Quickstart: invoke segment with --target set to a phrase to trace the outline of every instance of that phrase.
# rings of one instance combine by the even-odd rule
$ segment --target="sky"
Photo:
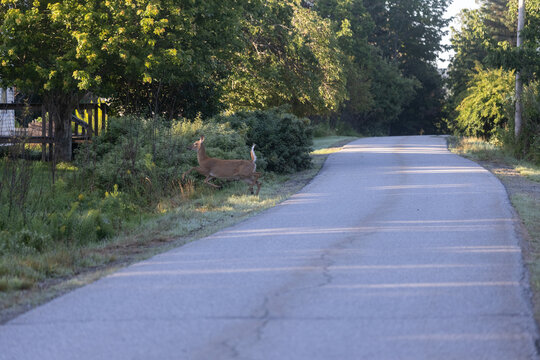
[[[474,0],[453,0],[452,4],[448,7],[445,17],[447,18],[455,16],[459,13],[461,9],[467,8],[470,9],[477,8],[478,6]],[[448,65],[448,60],[451,56],[452,52],[441,53],[440,57],[443,59],[439,59],[438,63],[438,67],[442,68],[446,68]],[[450,31],[443,39],[443,44],[450,44]],[[457,20],[455,20],[449,25],[451,26],[458,26]],[[448,27],[448,31],[450,27]]]

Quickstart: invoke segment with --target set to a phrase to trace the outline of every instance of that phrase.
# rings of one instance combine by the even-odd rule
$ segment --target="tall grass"
[[[457,137],[453,136],[448,138],[448,145],[450,150],[456,153],[478,161],[485,161],[504,164],[512,167],[522,175],[534,181],[540,181],[540,165],[526,160],[516,158],[513,153],[513,150],[507,148],[501,143],[492,143],[479,138],[471,137]]]

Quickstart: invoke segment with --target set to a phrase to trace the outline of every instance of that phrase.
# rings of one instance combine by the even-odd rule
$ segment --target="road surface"
[[[443,137],[412,137],[366,138],[349,144],[341,152],[331,155],[318,176],[299,193],[278,206],[237,225],[198,241],[131,266],[30,311],[0,327],[0,359],[247,359],[341,359],[537,359],[537,329],[532,317],[526,277],[516,227],[517,222],[503,186],[494,176],[474,163],[449,153]]]

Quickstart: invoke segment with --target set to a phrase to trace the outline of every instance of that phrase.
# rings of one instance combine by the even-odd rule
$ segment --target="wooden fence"
[[[48,155],[48,159],[52,159],[53,149],[55,142],[53,121],[47,114],[42,104],[22,104],[0,103],[0,110],[11,110],[41,113],[42,122],[38,122],[34,121],[28,124],[28,127],[16,128],[10,136],[0,136],[0,144],[9,144],[21,142],[32,144],[42,144],[42,160],[46,160]],[[80,104],[77,109],[77,112],[81,117],[72,114],[72,141],[75,143],[90,141],[92,137],[98,135],[105,130],[107,115],[107,108],[106,104]]]

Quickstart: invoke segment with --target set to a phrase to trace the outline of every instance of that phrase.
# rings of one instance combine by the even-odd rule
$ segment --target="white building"
[[[15,110],[2,110],[2,106],[0,105],[0,136],[10,136],[14,134],[15,128]],[[4,89],[0,88],[0,104],[12,103],[14,102],[14,92],[12,88]]]

